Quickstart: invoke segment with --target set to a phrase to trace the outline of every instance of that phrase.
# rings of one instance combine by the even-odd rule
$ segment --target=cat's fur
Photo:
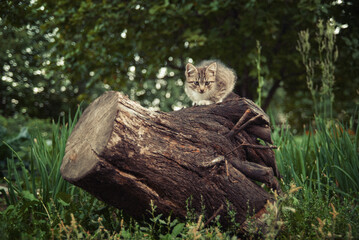
[[[194,105],[209,105],[209,104],[222,102],[225,97],[233,90],[237,77],[234,71],[226,66],[218,60],[206,60],[195,66],[190,63],[189,62],[186,66],[185,74],[186,78],[185,87],[185,91],[187,95],[192,101]]]

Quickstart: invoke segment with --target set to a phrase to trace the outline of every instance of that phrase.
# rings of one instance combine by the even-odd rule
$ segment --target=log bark
[[[267,202],[273,200],[273,196],[256,182],[262,182],[272,188],[279,190],[278,182],[274,176],[279,176],[271,145],[260,145],[258,138],[267,143],[271,143],[269,120],[268,116],[250,100],[231,94],[223,103],[192,107],[168,113],[150,111],[120,93],[111,91],[104,94],[89,105],[80,118],[68,140],[61,168],[61,173],[64,179],[84,189],[103,201],[120,209],[135,218],[142,220],[152,200],[157,207],[158,213],[181,218],[186,216],[186,200],[191,199],[191,208],[200,213],[203,206],[205,207],[205,216],[208,220],[215,214],[226,215],[228,201],[237,214],[235,219],[242,223],[248,214],[262,210]],[[226,217],[221,217],[222,222],[226,224]]]

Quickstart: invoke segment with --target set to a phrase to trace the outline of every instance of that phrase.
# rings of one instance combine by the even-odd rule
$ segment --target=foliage
[[[12,158],[13,153],[8,146],[9,145],[12,149],[16,151],[17,155],[24,160],[25,164],[28,164],[30,156],[29,153],[31,150],[31,135],[39,134],[43,138],[49,143],[50,139],[49,133],[51,132],[52,126],[48,120],[44,120],[35,118],[30,118],[22,114],[18,114],[12,118],[6,118],[0,115],[0,176],[4,176],[4,172],[6,172],[6,162],[7,158]]]
[[[286,221],[283,234],[287,236],[297,236],[304,239],[330,238],[334,233],[342,237],[348,237],[345,235],[358,236],[357,230],[353,228],[358,222],[358,177],[359,170],[358,165],[359,161],[358,148],[359,129],[354,130],[337,122],[329,124],[318,117],[315,123],[315,130],[312,126],[301,136],[293,136],[288,129],[276,129],[274,136],[275,144],[281,147],[275,152],[279,170],[283,177],[283,185],[285,193],[289,190],[286,188],[293,182],[302,189],[299,196],[292,200],[290,204],[297,211],[290,213],[287,212],[284,216]],[[329,211],[335,212],[335,208],[341,214],[335,220],[335,216]]]
[[[359,156],[357,150],[359,146],[358,116],[353,115],[350,121],[350,126],[345,126],[337,120],[333,120],[334,86],[334,63],[338,55],[335,45],[334,24],[333,22],[328,21],[325,28],[323,22],[319,20],[318,27],[319,32],[316,37],[317,42],[319,45],[318,55],[318,60],[312,60],[309,56],[311,46],[309,42],[309,35],[308,31],[300,32],[297,50],[301,53],[303,62],[306,68],[307,76],[307,85],[312,97],[313,102],[314,122],[302,137],[297,136],[297,140],[292,136],[288,129],[276,130],[276,134],[281,134],[281,138],[276,135],[277,144],[282,147],[276,153],[278,165],[280,172],[286,176],[287,181],[294,181],[297,185],[305,187],[308,193],[307,198],[311,198],[311,191],[316,190],[316,193],[322,194],[323,189],[349,195],[359,192],[359,166],[358,168]],[[316,79],[314,67],[318,65],[321,71],[320,76]],[[321,83],[320,89],[315,85]],[[358,198],[357,193],[354,197]]]
[[[315,130],[312,126],[301,136],[294,137],[287,128],[277,129],[275,133],[275,144],[281,147],[276,152],[276,158],[279,170],[285,179],[285,185],[288,185],[293,180],[297,186],[303,186],[306,190],[308,200],[313,197],[311,193],[320,194],[328,190],[335,193],[340,193],[348,195],[356,194],[355,197],[358,198],[359,184],[359,169],[358,165],[359,161],[358,149],[359,129],[353,130],[344,126],[343,124],[337,122],[329,123],[324,122],[321,118],[317,118],[315,124]]]
[[[258,40],[257,42],[257,58],[255,59],[256,65],[257,74],[258,84],[257,90],[258,98],[256,102],[257,105],[260,106],[262,105],[262,89],[264,85],[264,80],[262,76],[261,75],[261,46]]]
[[[0,114],[4,116],[12,116],[17,113],[26,114],[32,117],[45,118],[51,117],[56,119],[61,112],[69,110],[69,104],[74,110],[78,101],[71,102],[74,90],[71,88],[63,88],[68,85],[61,73],[50,71],[47,66],[54,60],[49,58],[49,45],[53,40],[53,32],[42,33],[41,26],[47,19],[41,15],[38,8],[30,0],[20,1],[0,1],[0,75],[1,79],[0,84]]]
[[[204,226],[205,220],[202,215],[194,215],[188,205],[188,218],[184,222],[170,217],[165,218],[156,212],[156,206],[150,205],[150,220],[146,222],[138,222],[123,215],[120,211],[107,206],[85,192],[64,181],[59,174],[60,163],[64,153],[65,143],[78,118],[78,112],[72,121],[71,117],[52,126],[52,144],[46,144],[46,138],[38,135],[31,144],[31,160],[29,168],[25,167],[21,157],[14,151],[14,157],[8,161],[9,174],[6,179],[9,192],[8,196],[2,189],[2,198],[8,208],[0,212],[0,230],[4,239],[33,238],[52,238],[57,239],[68,238],[95,239],[101,238],[112,239],[182,239],[236,239],[241,229],[239,224],[234,221],[235,213],[230,211],[229,219],[232,219],[232,227],[224,228],[219,224],[220,215],[209,225]],[[264,220],[269,227],[267,232],[259,233],[249,232],[243,237],[273,239],[276,234],[278,239],[287,239],[293,237],[300,239],[316,239],[334,236],[352,239],[359,237],[359,232],[355,227],[359,222],[359,214],[358,201],[353,198],[357,192],[355,181],[359,178],[350,177],[349,167],[339,165],[351,163],[354,171],[358,161],[357,154],[358,128],[355,135],[351,135],[350,128],[336,123],[334,130],[327,127],[326,122],[317,119],[316,130],[309,128],[308,133],[298,140],[286,130],[276,128],[273,137],[275,143],[281,146],[277,151],[277,160],[284,182],[283,186],[284,194],[277,199],[276,203],[268,206],[268,214],[264,216]],[[294,181],[298,187],[286,188]],[[317,171],[320,175],[318,181]],[[19,160],[15,163],[14,158]]]
[[[335,22],[331,21],[327,22],[325,27],[323,26],[323,22],[321,19],[318,24],[318,32],[316,35],[315,39],[318,45],[318,60],[312,60],[309,54],[311,49],[311,45],[309,41],[309,31],[300,31],[297,49],[301,54],[303,63],[306,67],[307,85],[311,94],[314,106],[315,114],[324,118],[333,118],[333,109],[334,97],[333,88],[335,80],[334,74],[335,68],[334,63],[338,57],[338,50],[335,45],[336,35],[334,34],[335,28]],[[315,67],[318,67],[321,72],[320,77],[316,77],[315,71]],[[318,87],[319,83],[321,83],[321,88]]]
[[[264,239],[288,239],[292,238],[299,239],[331,239],[335,238],[346,239],[355,239],[359,233],[355,227],[358,223],[359,219],[359,209],[357,203],[351,199],[345,198],[341,199],[336,197],[331,198],[327,196],[322,197],[314,195],[311,199],[306,199],[306,193],[307,189],[291,184],[282,196],[276,196],[276,202],[270,203],[267,209],[268,213],[264,216],[263,220],[269,227],[268,231],[264,234]]]
[[[76,108],[77,103],[83,101],[87,103],[95,98],[104,91],[111,89],[126,92],[132,99],[140,101],[142,105],[167,111],[181,107],[189,103],[183,92],[183,71],[185,63],[190,59],[197,61],[210,58],[217,58],[236,70],[239,78],[235,91],[242,96],[253,99],[257,98],[258,74],[255,61],[257,55],[256,40],[261,41],[261,74],[266,82],[262,87],[262,105],[265,110],[271,102],[273,107],[283,109],[287,112],[292,125],[301,126],[301,122],[310,116],[309,103],[310,96],[305,90],[305,71],[300,64],[300,57],[294,48],[299,30],[309,29],[310,34],[316,32],[315,26],[319,18],[326,20],[332,18],[337,19],[337,40],[341,53],[338,60],[335,94],[337,103],[334,109],[340,118],[344,119],[354,112],[353,98],[358,103],[356,89],[350,86],[359,84],[359,54],[358,17],[354,11],[358,3],[354,1],[344,1],[340,3],[332,3],[302,0],[289,3],[285,1],[223,1],[215,0],[210,3],[203,1],[139,1],[135,0],[121,1],[42,1],[16,0],[18,1],[1,1],[0,29],[1,41],[0,67],[1,83],[1,110],[3,115],[10,116],[17,112],[27,112],[32,116],[57,118],[59,113]],[[277,95],[279,88],[281,95]]]
[[[62,210],[63,207],[70,205],[71,196],[73,196],[74,187],[72,187],[60,176],[60,166],[64,153],[66,141],[78,118],[78,114],[76,114],[73,122],[70,116],[67,126],[64,121],[61,127],[60,123],[52,125],[52,141],[50,145],[47,143],[47,139],[39,135],[32,141],[31,148],[30,162],[27,168],[22,158],[8,144],[7,146],[14,152],[13,157],[7,160],[8,176],[4,178],[8,186],[9,195],[2,191],[6,203],[9,207],[1,213],[1,219],[8,217],[10,221],[5,221],[1,228],[9,235],[7,237],[18,238],[24,234],[29,234],[34,237],[43,237],[48,234],[47,230],[54,224],[54,218],[51,213],[55,208]],[[26,222],[32,218],[37,219],[29,224]]]

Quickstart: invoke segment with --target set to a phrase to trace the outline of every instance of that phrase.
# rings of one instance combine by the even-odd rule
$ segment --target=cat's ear
[[[217,71],[217,64],[218,63],[214,62],[212,63],[207,67],[206,72],[213,76],[215,76]]]
[[[187,63],[186,67],[186,71],[185,73],[187,77],[195,76],[196,72],[197,74],[198,72],[196,68],[193,64],[189,63]]]

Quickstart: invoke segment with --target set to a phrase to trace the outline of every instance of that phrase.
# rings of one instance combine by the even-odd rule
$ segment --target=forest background
[[[189,101],[183,90],[185,64],[189,61],[197,62],[204,59],[219,59],[237,72],[238,82],[234,91],[241,96],[256,100],[258,96],[257,45],[258,40],[261,46],[261,75],[265,81],[262,88],[262,108],[273,111],[299,130],[310,120],[312,103],[306,80],[306,70],[300,54],[297,50],[298,32],[309,29],[311,45],[310,54],[316,54],[319,47],[315,40],[318,30],[317,25],[320,18],[326,23],[329,19],[334,24],[339,55],[335,65],[335,84],[333,89],[335,97],[335,116],[339,119],[347,119],[355,110],[358,103],[359,69],[359,17],[355,11],[358,5],[355,1],[237,1],[53,1],[1,1],[0,30],[0,74],[1,78],[0,93],[0,114],[8,118],[21,113],[31,117],[56,119],[70,110],[75,110],[77,105],[83,101],[87,104],[107,90],[114,90],[123,92],[146,107],[169,111],[188,105]],[[320,89],[320,79],[316,78],[313,86]]]

